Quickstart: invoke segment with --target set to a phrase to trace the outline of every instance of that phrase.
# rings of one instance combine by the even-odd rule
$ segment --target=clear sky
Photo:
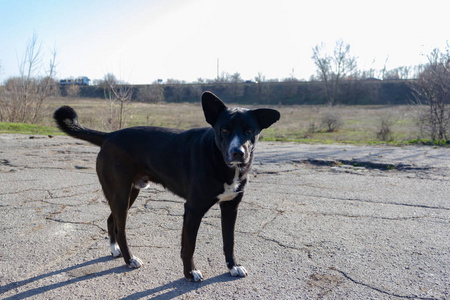
[[[268,79],[276,78],[281,79],[294,75],[297,79],[307,79],[316,71],[312,59],[312,47],[323,42],[331,49],[339,38],[351,45],[351,53],[358,57],[359,68],[382,68],[387,58],[387,67],[391,69],[400,66],[416,65],[426,61],[426,56],[435,46],[443,49],[450,38],[449,0],[408,1],[398,0],[357,1],[313,0],[304,1],[296,0],[126,0],[69,1],[59,0],[0,0],[0,82],[18,73],[18,64],[25,52],[27,41],[35,32],[42,43],[42,51],[47,55],[45,61],[49,61],[51,50],[57,49],[57,78],[87,76],[92,79],[100,79],[107,73],[113,73],[119,78],[131,83],[150,83],[160,78],[165,80],[169,78],[190,81],[200,78],[213,79],[217,74],[217,62],[219,58],[219,72],[240,73],[243,79],[251,80],[260,72]]]

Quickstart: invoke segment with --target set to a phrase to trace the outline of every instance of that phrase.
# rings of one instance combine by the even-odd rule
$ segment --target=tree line
[[[132,90],[131,100],[136,101],[152,103],[166,102],[170,103],[191,102],[198,102],[203,91],[208,90],[212,91],[219,96],[231,102],[242,104],[287,105],[323,105],[329,103],[322,81],[293,81],[271,82],[241,82],[236,83],[167,83],[163,84],[157,83],[146,85],[130,85],[124,84],[120,86],[127,87]],[[414,98],[412,86],[416,80],[384,80],[368,79],[366,80],[348,80],[342,83],[335,96],[338,100],[334,104],[349,105],[393,105],[410,104]],[[76,96],[90,98],[104,98],[104,84],[94,86],[78,86]],[[66,96],[74,95],[70,93],[70,87],[61,87],[61,95]]]

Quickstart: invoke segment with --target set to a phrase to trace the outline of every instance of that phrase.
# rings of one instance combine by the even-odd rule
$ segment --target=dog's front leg
[[[220,203],[221,213],[222,232],[223,240],[223,245],[226,263],[231,275],[237,277],[243,277],[247,276],[247,271],[243,266],[237,265],[236,260],[234,254],[234,238],[235,224],[237,217],[238,206],[242,198],[243,194],[242,193],[233,200]]]
[[[197,282],[203,279],[202,273],[198,270],[196,270],[194,264],[193,255],[195,250],[196,242],[197,235],[203,214],[204,213],[199,214],[191,209],[186,203],[185,205],[185,209],[183,225],[182,234],[182,238],[181,257],[183,261],[184,270],[184,274],[187,280]]]

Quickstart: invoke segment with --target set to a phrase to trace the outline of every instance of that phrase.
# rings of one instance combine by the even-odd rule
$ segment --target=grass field
[[[417,122],[417,106],[406,105],[404,106],[338,106],[333,108],[335,114],[340,116],[341,125],[337,131],[329,132],[321,125],[323,115],[329,108],[322,106],[275,106],[271,107],[280,111],[282,119],[270,128],[263,131],[262,137],[269,140],[292,141],[326,143],[372,143],[383,142],[376,135],[381,129],[382,119],[391,122],[390,129],[392,133],[392,143],[397,144],[405,143],[420,138]],[[131,103],[127,109],[127,126],[146,125],[154,126],[175,127],[185,129],[208,126],[204,119],[200,102],[196,103],[163,104]],[[109,110],[109,104],[103,99],[87,99],[58,97],[49,100],[45,112],[45,116],[41,123],[36,126],[22,124],[0,123],[0,132],[20,132],[30,134],[59,134],[51,117],[54,110],[61,105],[70,105],[77,111],[81,123],[86,127],[104,130]]]

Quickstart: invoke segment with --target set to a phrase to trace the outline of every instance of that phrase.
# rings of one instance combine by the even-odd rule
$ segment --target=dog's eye
[[[246,132],[247,135],[252,135],[253,134],[253,130],[251,129],[247,129]]]
[[[227,128],[222,128],[222,133],[224,134],[228,134],[229,133],[229,129]]]

